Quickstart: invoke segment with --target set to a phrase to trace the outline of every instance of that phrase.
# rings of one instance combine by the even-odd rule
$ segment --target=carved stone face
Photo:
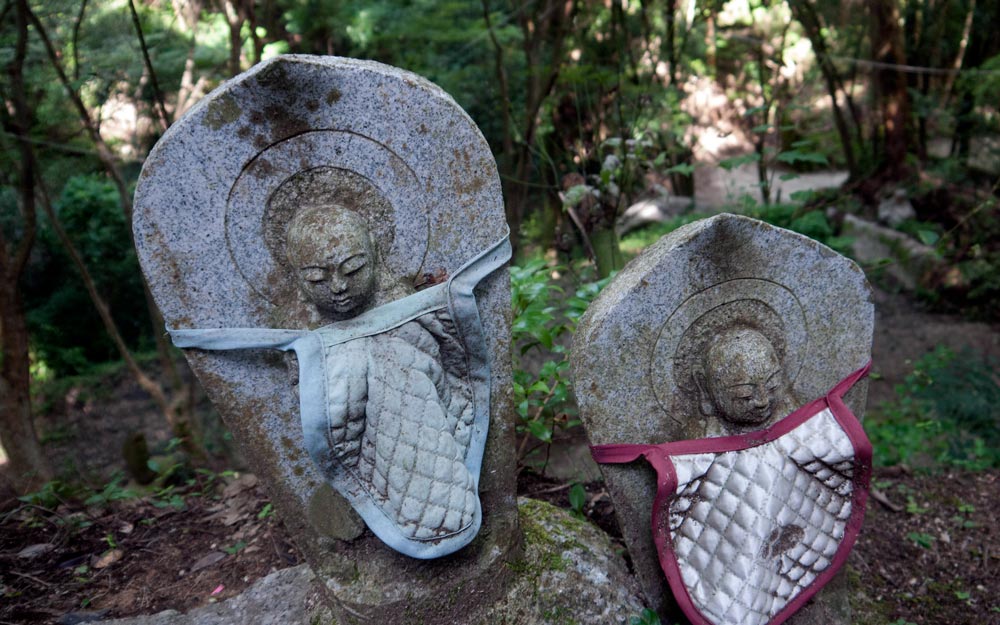
[[[304,209],[293,218],[288,226],[286,252],[288,260],[297,274],[300,288],[305,296],[324,316],[337,320],[352,318],[369,309],[374,301],[376,292],[376,273],[378,260],[367,227],[362,218],[350,210],[337,206],[319,206]]]
[[[716,339],[706,352],[702,366],[694,372],[700,396],[702,412],[708,415],[713,414],[730,422],[743,425],[753,425],[760,424],[770,419],[779,403],[783,385],[783,376],[781,363],[771,342],[759,332],[746,328],[738,328],[725,332]]]

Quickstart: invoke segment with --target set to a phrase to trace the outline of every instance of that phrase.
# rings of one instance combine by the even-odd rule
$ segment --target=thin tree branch
[[[503,48],[497,38],[491,21],[489,0],[482,0],[482,4],[485,23],[490,39],[495,51],[495,70],[499,83],[503,112],[503,147],[506,158],[511,159],[513,155],[513,127],[510,96],[508,79],[505,67]]]
[[[126,365],[141,388],[152,397],[172,427],[175,426],[176,419],[173,407],[167,399],[162,387],[143,372],[127,346],[111,314],[109,307],[96,288],[96,284],[81,254],[67,233],[54,209],[44,183],[39,177],[37,186],[42,206],[51,226],[81,277],[90,298],[108,334]],[[34,154],[32,150],[29,159],[34,160]]]
[[[128,0],[128,4],[130,11],[133,23],[141,49],[144,63],[149,74],[156,104],[156,108],[159,120],[164,131],[170,126],[170,118],[165,105],[162,92],[159,86],[156,73],[150,58],[139,17],[134,4],[134,0]]]
[[[71,44],[73,57],[73,66],[74,80],[79,81],[80,77],[79,46],[79,36],[88,0],[81,0],[80,8],[74,21],[72,32]]]

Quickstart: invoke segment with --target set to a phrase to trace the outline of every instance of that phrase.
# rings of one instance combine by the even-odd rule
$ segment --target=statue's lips
[[[744,412],[741,418],[733,418],[734,422],[753,424],[759,424],[769,419],[773,415],[773,410],[769,405],[768,407],[760,409]]]

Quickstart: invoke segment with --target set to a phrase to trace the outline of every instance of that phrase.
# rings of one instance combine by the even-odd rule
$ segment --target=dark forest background
[[[142,284],[130,238],[131,195],[143,159],[165,129],[211,89],[263,59],[282,53],[328,54],[373,59],[420,73],[450,92],[479,125],[496,154],[517,253],[521,330],[553,348],[574,317],[553,328],[551,314],[531,302],[552,292],[534,279],[555,263],[587,265],[594,281],[614,273],[635,249],[621,247],[621,217],[629,207],[644,201],[666,208],[666,222],[645,230],[638,247],[680,223],[717,210],[738,210],[808,234],[844,252],[852,249],[841,228],[844,214],[875,219],[879,205],[896,198],[914,211],[890,226],[930,250],[938,262],[918,276],[915,292],[926,305],[994,321],[999,317],[1000,254],[996,175],[1000,174],[1000,3],[996,0],[757,1],[631,0],[364,0],[1,0],[0,5],[0,123],[0,364],[0,436],[16,491],[27,493],[56,476],[35,428],[40,387],[116,363],[147,393],[181,445],[194,457],[204,456],[204,433],[192,417],[195,402],[190,375],[163,339],[162,324]],[[524,431],[544,441],[552,427],[530,423],[566,389],[522,386]],[[703,184],[749,174],[753,193],[730,194],[721,205],[696,202]],[[833,188],[782,194],[782,183],[819,171],[839,175]],[[596,287],[568,303],[581,309]],[[558,362],[548,372],[561,381]]]

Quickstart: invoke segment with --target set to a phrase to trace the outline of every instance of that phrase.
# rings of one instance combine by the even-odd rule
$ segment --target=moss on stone
[[[242,112],[239,105],[231,94],[227,93],[215,99],[209,103],[204,118],[204,123],[214,130],[219,130],[224,126],[238,120]]]

